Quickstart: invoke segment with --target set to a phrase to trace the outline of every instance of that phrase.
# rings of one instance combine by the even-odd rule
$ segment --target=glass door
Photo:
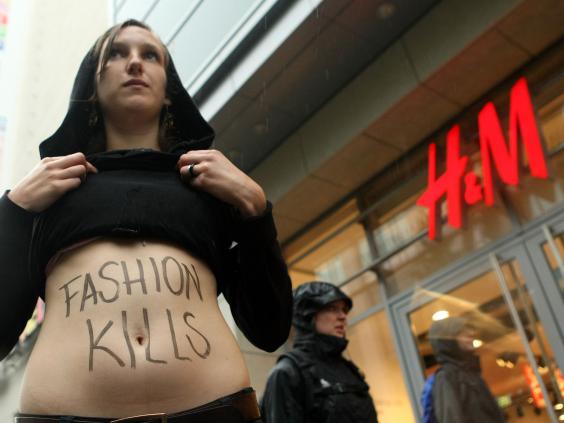
[[[418,290],[395,309],[405,357],[404,370],[412,381],[411,393],[413,402],[418,402],[426,378],[441,368],[447,368],[452,381],[461,380],[475,387],[475,399],[461,386],[448,389],[452,397],[447,400],[451,405],[459,394],[461,402],[471,401],[475,407],[484,407],[484,414],[483,423],[498,422],[494,416],[500,410],[508,422],[564,422],[564,379],[556,359],[563,339],[554,339],[554,329],[557,325],[527,250],[522,243],[500,251],[489,252],[428,284],[431,288]],[[459,370],[463,376],[456,376]]]
[[[543,289],[546,292],[550,313],[552,313],[556,322],[561,322],[554,329],[554,337],[564,338],[564,331],[562,326],[564,325],[564,222],[547,222],[538,230],[534,234],[527,242],[527,249],[533,262]],[[564,367],[564,346],[556,356],[561,368]]]

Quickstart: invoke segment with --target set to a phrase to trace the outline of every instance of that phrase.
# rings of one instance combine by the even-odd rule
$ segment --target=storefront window
[[[507,211],[499,202],[493,207],[487,207],[483,205],[477,205],[468,210],[465,228],[458,230],[443,224],[442,237],[439,241],[430,240],[425,236],[386,260],[380,267],[385,279],[390,294],[395,294],[414,286],[440,269],[485,245],[505,234],[509,233],[512,227]],[[427,215],[426,210],[414,205],[397,217],[404,217],[405,221],[395,219],[390,221],[390,226],[421,227],[427,227]],[[374,232],[387,230],[388,222],[384,224]],[[414,200],[410,199],[411,204],[414,204]]]
[[[564,201],[564,94],[561,94],[540,108],[538,115],[542,132],[545,140],[547,152],[550,157],[549,164],[550,178],[546,180],[533,178],[524,171],[520,187],[504,187],[508,199],[522,222],[526,222],[545,213]]]
[[[379,291],[377,287],[377,277],[373,271],[366,271],[363,274],[349,282],[340,288],[353,300],[353,307],[349,314],[349,318],[353,318],[372,307],[376,305],[380,302],[380,298]]]
[[[365,374],[367,382],[370,386],[370,393],[374,401],[378,416],[379,423],[415,423],[406,388],[401,372],[387,318],[384,312],[379,312],[349,328],[347,335],[350,341],[347,351],[351,359]]]
[[[303,283],[316,280],[329,282],[340,286],[354,300],[354,307],[349,317],[353,317],[379,302],[379,292],[377,288],[375,274],[368,269],[372,259],[370,250],[363,225],[356,221],[358,214],[353,204],[348,204],[336,213],[340,220],[332,216],[322,223],[305,237],[297,240],[285,249],[293,286],[296,287]]]
[[[511,186],[501,183],[496,184],[494,190],[495,199],[493,208],[486,206],[483,200],[471,206],[464,204],[464,222],[462,230],[456,230],[446,224],[447,213],[446,202],[442,202],[441,224],[442,238],[435,241],[418,237],[428,226],[427,209],[414,205],[426,186],[428,161],[426,146],[410,151],[410,157],[401,160],[414,162],[419,167],[398,163],[398,170],[389,171],[398,181],[393,191],[388,190],[392,179],[386,175],[359,194],[367,210],[376,205],[376,210],[366,219],[373,236],[377,256],[385,256],[390,252],[399,251],[379,267],[390,294],[395,294],[416,285],[438,270],[510,232],[518,227],[519,223],[524,223],[543,214],[564,203],[564,93],[564,75],[558,75],[540,83],[538,79],[541,73],[546,78],[550,71],[551,61],[539,74],[530,73],[530,87],[541,133],[549,159],[550,179],[537,179],[530,175],[527,158],[522,143],[518,146],[523,165],[518,186]],[[486,101],[475,104],[455,121],[460,128],[460,155],[470,158],[466,170],[473,170],[479,182],[483,183],[478,117]],[[487,97],[494,103],[503,129],[509,128],[510,97],[509,92],[514,81],[509,82]],[[445,172],[446,153],[445,142],[450,126],[437,131],[432,140],[437,146],[437,176]],[[508,143],[509,135],[507,130],[504,135]],[[518,134],[518,142],[522,142],[522,135]]]
[[[545,105],[540,108],[538,114],[542,131],[548,151],[551,152],[561,147],[564,143],[564,94],[557,95]],[[560,83],[564,86],[564,81]]]
[[[561,262],[564,261],[564,234],[560,234],[560,235],[554,238],[554,245],[557,251],[555,251],[546,243],[543,244],[543,250],[544,254],[552,272],[553,277],[555,282],[559,288],[563,301],[564,299],[564,275],[562,271]],[[559,257],[555,256],[558,255]]]
[[[512,319],[510,306],[502,294],[497,274],[491,271],[469,281],[462,286],[446,294],[424,291],[416,294],[433,300],[410,314],[411,325],[420,356],[422,369],[427,378],[448,360],[447,356],[462,357],[460,351],[472,351],[464,355],[469,364],[473,353],[479,360],[480,368],[473,367],[476,380],[479,375],[485,382],[488,390],[497,400],[510,422],[520,422],[523,416],[534,422],[551,422],[547,407],[558,409],[562,399],[562,388],[564,380],[556,364],[553,353],[546,339],[543,326],[539,321],[522,276],[517,262],[512,261],[502,265],[502,272],[512,296],[511,300],[524,327],[528,344],[535,358],[534,364],[529,361],[524,345]],[[531,365],[536,366],[551,397],[546,401]],[[471,344],[460,337],[462,327],[471,328]],[[457,362],[450,367],[452,373],[461,370],[466,364]],[[432,347],[429,333],[435,340]]]
[[[374,240],[378,255],[383,256],[394,250],[427,228],[427,214],[423,208],[412,206],[415,199],[412,197],[407,203],[407,209],[405,204],[403,204],[404,208],[395,209],[388,213],[389,219],[388,221],[385,216],[380,219],[381,224],[376,227],[373,231]]]

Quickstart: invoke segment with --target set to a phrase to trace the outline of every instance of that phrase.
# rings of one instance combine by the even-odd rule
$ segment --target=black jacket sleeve
[[[292,290],[291,281],[277,239],[277,235],[272,213],[272,205],[268,203],[266,213],[257,217],[236,220],[233,235],[236,245],[229,250],[227,281],[222,291],[230,306],[235,322],[250,342],[259,348],[271,352],[275,350],[286,341],[290,330],[292,315]]]
[[[16,343],[28,320],[31,316],[38,297],[37,288],[29,278],[29,253],[34,214],[13,203],[5,193],[0,199],[0,327],[0,359],[4,358],[11,350]]]
[[[262,417],[265,423],[305,423],[306,419],[305,412],[305,389],[300,372],[296,366],[289,360],[283,358],[273,369],[269,375],[263,396],[261,402],[261,411]]]

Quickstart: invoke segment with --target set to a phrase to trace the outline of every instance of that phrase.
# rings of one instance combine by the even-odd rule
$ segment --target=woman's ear
[[[172,103],[170,99],[166,98],[164,100],[164,105],[166,106],[170,106]]]

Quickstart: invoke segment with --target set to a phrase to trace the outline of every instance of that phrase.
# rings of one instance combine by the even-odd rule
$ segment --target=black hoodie
[[[142,149],[90,153],[93,128],[89,124],[97,63],[93,47],[83,60],[76,77],[67,114],[58,130],[40,145],[41,157],[65,155],[81,151],[87,154],[87,158],[100,172],[89,175],[79,188],[68,192],[46,210],[36,214],[20,208],[5,195],[0,200],[0,359],[7,355],[16,342],[32,312],[38,296],[43,296],[47,261],[60,249],[82,240],[100,236],[125,237],[150,237],[179,244],[208,264],[218,280],[218,295],[222,292],[229,303],[236,323],[250,341],[262,350],[273,351],[287,339],[291,322],[291,284],[278,243],[270,205],[262,216],[241,220],[230,206],[203,192],[193,189],[182,183],[176,165],[180,155],[190,150],[210,148],[214,135],[213,130],[202,117],[184,88],[171,60],[167,68],[167,97],[173,102],[169,107],[175,130],[169,150],[164,152]]]
[[[429,337],[434,354],[441,366],[435,377],[432,392],[434,413],[439,423],[505,423],[505,418],[497,403],[480,374],[480,365],[479,358],[471,351],[462,351],[458,344],[457,337],[466,324],[466,319],[459,317],[451,317],[433,323],[429,332]]]

